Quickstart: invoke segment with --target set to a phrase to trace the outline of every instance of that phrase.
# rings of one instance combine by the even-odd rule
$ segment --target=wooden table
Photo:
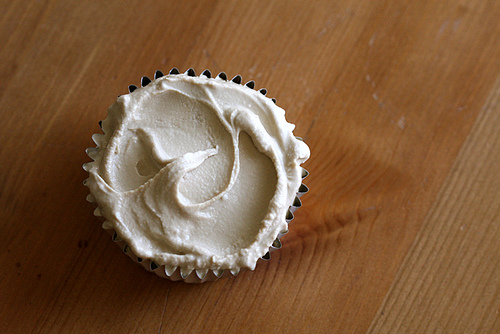
[[[39,1],[2,1],[0,17],[0,142],[0,332],[179,333],[365,333],[500,333],[500,2],[496,0],[365,1],[192,1]],[[287,112],[287,119],[297,125],[295,134],[304,138],[313,154],[305,166],[311,173],[306,183],[311,189],[283,241],[283,247],[254,270],[213,283],[193,285],[163,280],[135,265],[114,245],[85,200],[88,189],[81,184],[88,174],[80,167],[90,159],[84,153],[111,103],[131,85],[158,69],[166,71],[175,66],[184,71],[193,66],[198,74],[205,69],[256,80],[257,88],[265,87]]]

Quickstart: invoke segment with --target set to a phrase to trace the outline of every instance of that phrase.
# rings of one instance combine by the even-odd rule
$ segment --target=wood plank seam
[[[463,146],[447,179],[444,183],[434,204],[425,219],[420,232],[402,264],[397,275],[368,331],[373,333],[384,332],[398,332],[402,330],[429,330],[430,323],[438,321],[431,318],[424,324],[416,319],[422,320],[415,312],[419,310],[429,315],[434,314],[440,297],[448,301],[461,300],[465,293],[460,286],[453,286],[455,293],[450,297],[444,291],[448,283],[442,281],[437,284],[430,284],[437,278],[449,278],[454,269],[461,274],[469,274],[465,281],[460,277],[459,283],[473,284],[479,280],[468,269],[472,267],[476,269],[487,268],[481,273],[480,282],[492,282],[491,278],[498,270],[498,255],[500,251],[498,223],[498,168],[500,145],[499,135],[500,81],[499,77],[489,98]],[[471,206],[490,204],[477,214],[480,218],[489,220],[483,234],[475,235],[470,227],[463,233],[464,225],[457,227],[452,222],[460,222],[471,210]],[[471,250],[458,260],[458,268],[453,267],[457,261],[453,262],[455,254],[450,252],[464,249],[470,239],[477,240],[477,248]],[[443,319],[447,310],[438,310],[439,320],[435,328],[444,323],[444,327],[457,325],[451,322],[451,314],[448,319]],[[462,324],[473,312],[471,303],[466,303],[461,312]],[[485,155],[485,160],[468,159],[473,151]],[[485,184],[491,192],[492,196],[482,194]],[[483,198],[483,203],[472,203],[472,198]],[[453,332],[464,328],[451,327]],[[485,257],[489,249],[491,257]],[[489,212],[496,209],[496,215]],[[481,318],[487,318],[486,312]],[[483,286],[481,292],[488,287]],[[469,224],[479,224],[473,221]],[[493,296],[498,294],[498,288]],[[493,298],[489,305],[495,302]],[[426,309],[420,309],[426,304]]]

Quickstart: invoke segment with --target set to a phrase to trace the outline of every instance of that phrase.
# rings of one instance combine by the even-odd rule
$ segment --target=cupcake
[[[103,228],[109,231],[125,253],[148,270],[168,279],[200,282],[216,280],[224,275],[236,275],[243,268],[254,270],[258,259],[270,259],[269,251],[281,247],[280,237],[286,232],[294,210],[301,205],[299,198],[308,188],[300,182],[308,173],[299,165],[309,158],[309,148],[301,139],[293,135],[294,125],[286,122],[284,110],[277,106],[274,99],[266,98],[266,89],[254,90],[254,81],[243,84],[239,75],[229,81],[223,72],[213,79],[208,69],[199,76],[191,69],[182,74],[175,68],[166,76],[157,70],[153,81],[146,77],[141,79],[141,87],[129,86],[129,94],[120,96],[108,110],[107,118],[100,123],[103,133],[92,135],[97,148],[88,148],[87,153],[94,161],[83,165],[90,177],[83,183],[90,189],[89,201],[97,205],[95,214],[104,218]]]

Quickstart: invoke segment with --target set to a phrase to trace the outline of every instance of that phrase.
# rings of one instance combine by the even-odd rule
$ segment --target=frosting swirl
[[[286,122],[284,110],[258,92],[241,85],[218,78],[194,77],[182,74],[164,76],[129,94],[120,97],[108,110],[108,117],[101,123],[105,135],[93,135],[98,148],[88,168],[90,177],[87,184],[106,221],[105,227],[113,228],[131,247],[137,256],[153,260],[161,265],[198,269],[233,269],[243,267],[254,268],[257,260],[266,253],[280,231],[286,230],[285,214],[294,199],[301,182],[301,163],[308,159],[310,153],[307,145],[293,136],[294,125]]]

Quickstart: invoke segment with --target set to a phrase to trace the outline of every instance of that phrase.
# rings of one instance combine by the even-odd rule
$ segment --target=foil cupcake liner
[[[131,248],[105,220],[102,227],[111,235],[112,241],[128,256],[135,262],[139,264],[148,271],[154,273],[160,277],[175,281],[181,280],[187,283],[199,283],[215,281],[223,277],[238,275],[240,271],[248,270],[247,268],[229,269],[193,269],[161,265],[150,259],[141,258],[136,255]],[[309,191],[308,187],[302,182],[298,189],[294,200],[287,210],[285,218],[287,225],[294,219],[294,212],[302,206],[301,197]],[[270,261],[272,252],[282,247],[281,238],[289,232],[288,227],[286,230],[279,232],[278,236],[270,246],[268,252],[259,259],[261,261]],[[251,89],[255,89],[255,83],[253,80],[243,83],[241,75],[235,75],[230,81],[243,85]],[[98,217],[102,217],[101,212],[92,194],[88,194],[86,200],[96,205],[94,215]],[[86,150],[87,154],[93,161],[99,147],[91,147]],[[146,86],[153,81],[146,76],[141,77],[141,88]],[[154,80],[164,76],[163,71],[157,70],[154,74]],[[225,72],[220,72],[216,77],[229,82]],[[192,77],[196,76],[194,69],[190,68],[184,74]],[[127,87],[130,94],[140,87],[132,84]],[[180,74],[179,70],[174,67],[169,71],[168,75],[173,75]],[[209,78],[213,77],[211,73],[208,69],[203,71],[201,75]],[[302,167],[302,180],[304,180],[310,173]],[[257,90],[265,97],[268,89],[262,88]],[[102,136],[102,134],[95,134],[91,137],[96,144],[95,136]],[[88,172],[88,164],[84,164],[83,169]],[[98,123],[102,131],[102,120]],[[275,104],[276,98],[270,98]],[[87,178],[82,184],[87,185]],[[295,138],[302,140],[299,136]]]

